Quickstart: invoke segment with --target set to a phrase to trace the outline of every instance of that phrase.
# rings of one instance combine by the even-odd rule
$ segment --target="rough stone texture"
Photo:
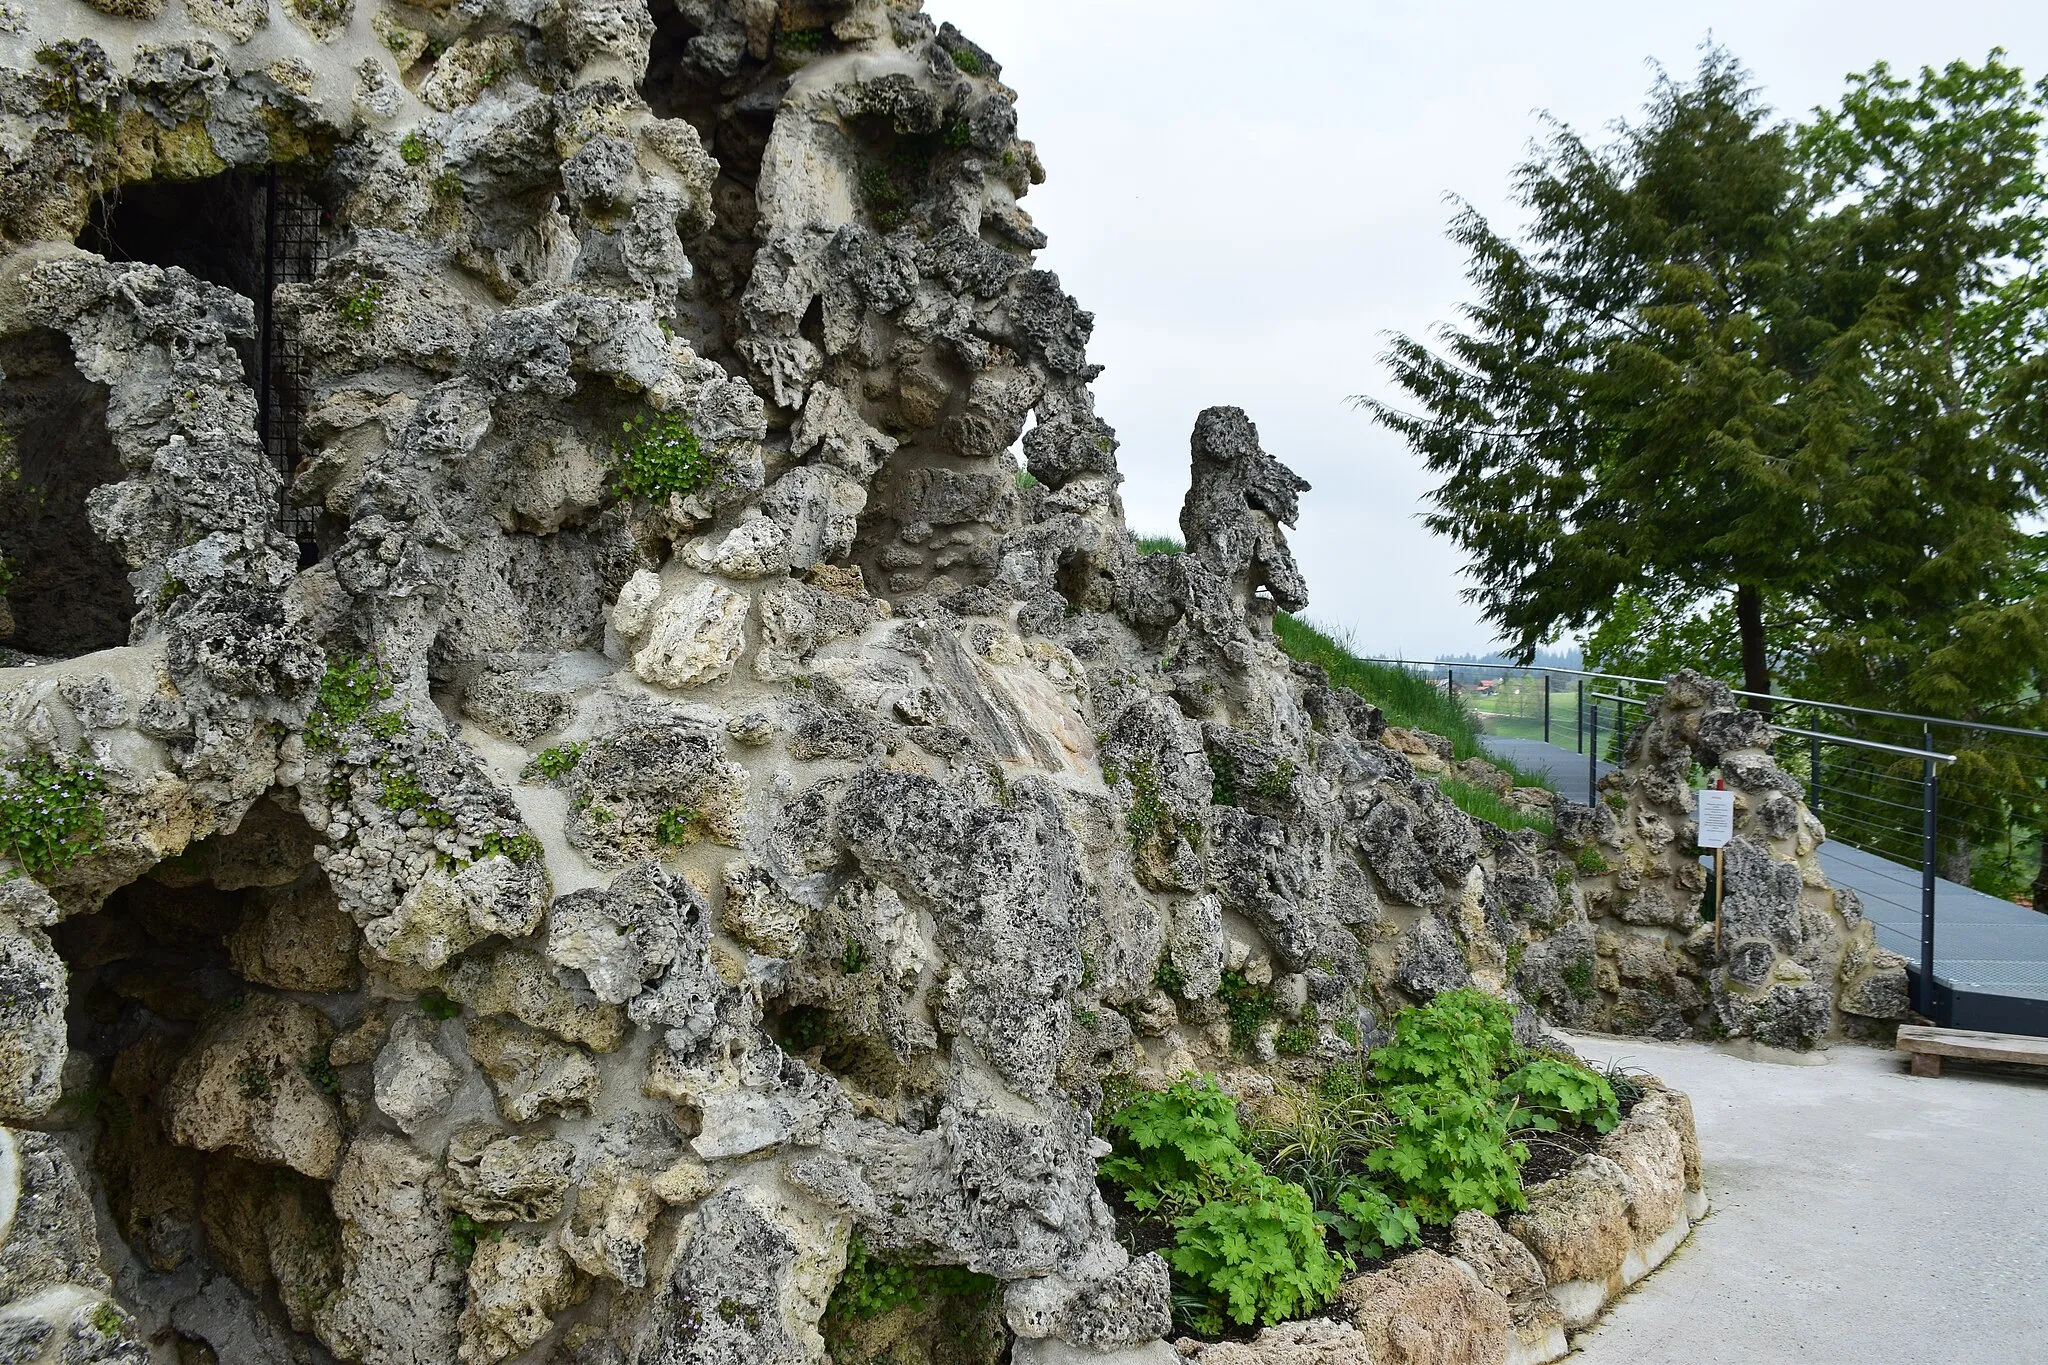
[[[1487,1365],[1505,1358],[1509,1325],[1508,1305],[1500,1295],[1484,1286],[1468,1266],[1425,1248],[1399,1258],[1386,1269],[1345,1281],[1339,1299],[1360,1334],[1364,1357],[1379,1365]]]
[[[286,1166],[320,1180],[330,1176],[341,1150],[344,1132],[335,1106],[306,1073],[307,1063],[325,1056],[332,1029],[323,1016],[306,1004],[258,994],[198,1037],[173,1074],[165,1092],[172,1141],[207,1151],[227,1150],[253,1161]]]
[[[468,1294],[458,1325],[460,1336],[459,1359],[466,1365],[493,1365],[538,1343],[552,1330],[555,1315],[583,1297],[585,1290],[566,1254],[543,1238],[514,1233],[480,1240],[468,1270]]]
[[[1118,497],[1117,434],[1095,412],[1090,315],[1034,260],[1045,240],[1019,202],[1044,173],[995,58],[904,0],[573,0],[556,6],[428,6],[30,1],[9,11],[0,129],[0,415],[9,426],[3,548],[33,568],[0,615],[0,763],[89,760],[103,780],[98,841],[30,877],[0,867],[0,1114],[45,1122],[95,1161],[78,1178],[108,1208],[124,1314],[194,1359],[296,1361],[318,1350],[373,1365],[543,1357],[577,1365],[815,1364],[849,1241],[998,1278],[982,1318],[1020,1360],[1171,1353],[1162,1263],[1125,1253],[1097,1186],[1092,1118],[1104,1078],[1227,1069],[1250,1091],[1341,1056],[1394,1010],[1468,982],[1571,1021],[1665,1028],[1718,1009],[1760,1036],[1803,1035],[1838,978],[1802,879],[1797,922],[1755,901],[1770,983],[1702,990],[1683,896],[1624,895],[1569,870],[1589,840],[1620,855],[1614,812],[1560,810],[1558,843],[1472,821],[1431,780],[1453,757],[1277,649],[1270,621],[1309,599],[1286,539],[1306,489],[1234,407],[1194,414],[1181,555],[1140,555]],[[266,396],[299,435],[279,467],[260,440],[250,366],[267,315],[305,368]],[[321,251],[280,258],[265,302],[262,215],[269,174]],[[1218,995],[1226,976],[1274,994],[1275,1018],[1239,1049]],[[1840,974],[1846,1010],[1885,1011],[1892,964],[1872,954]],[[1759,839],[1809,838],[1784,805],[1758,804]],[[482,1239],[466,1267],[450,1238],[459,1217]],[[116,1359],[126,1327],[79,1347]]]
[[[1906,1018],[1909,1006],[1903,960],[1878,948],[1852,894],[1829,886],[1815,853],[1826,832],[1800,801],[1800,787],[1777,768],[1770,755],[1771,731],[1724,686],[1688,670],[1674,675],[1629,739],[1622,770],[1603,778],[1599,805],[1561,808],[1557,823],[1562,844],[1575,850],[1573,900],[1585,907],[1586,927],[1529,934],[1516,977],[1525,995],[1570,1025],[1661,1037],[1737,1036],[1788,1049],[1811,1049],[1840,1033],[1853,1015],[1865,1029]],[[1693,771],[1696,765],[1735,791],[1736,836],[1723,852],[1724,890],[1718,938],[1699,908],[1711,885],[1694,852]]]
[[[1554,1285],[1583,1279],[1603,1284],[1620,1270],[1633,1243],[1628,1214],[1628,1176],[1617,1164],[1601,1156],[1584,1157],[1571,1171],[1530,1191],[1527,1209],[1504,1220],[1505,1229],[1530,1249],[1542,1266],[1547,1281]]]
[[[1485,1287],[1511,1302],[1542,1290],[1546,1282],[1543,1268],[1523,1244],[1507,1234],[1494,1219],[1473,1209],[1458,1214],[1451,1226],[1451,1256],[1471,1269]]]
[[[335,1177],[331,1199],[339,1222],[344,1277],[336,1294],[319,1310],[315,1323],[320,1340],[339,1356],[380,1365],[438,1365],[456,1356],[460,1271],[453,1255],[440,1196],[441,1178],[435,1164],[395,1137],[369,1134],[352,1142]]]
[[[1367,1337],[1351,1324],[1321,1317],[1264,1328],[1248,1342],[1203,1343],[1184,1337],[1177,1344],[1179,1358],[1201,1361],[1203,1365],[1357,1365],[1379,1359],[1369,1354]]]

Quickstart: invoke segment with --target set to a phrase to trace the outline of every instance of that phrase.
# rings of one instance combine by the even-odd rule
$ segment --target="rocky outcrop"
[[[1044,174],[995,58],[905,0],[574,0],[556,7],[30,3],[0,24],[0,486],[0,552],[23,565],[0,674],[0,1116],[49,1128],[109,1226],[8,1298],[35,1351],[113,1360],[143,1337],[228,1361],[818,1362],[856,1235],[867,1256],[972,1273],[958,1318],[1020,1358],[1170,1350],[1164,1265],[1124,1250],[1094,1178],[1104,1077],[1309,1071],[1374,1040],[1387,1012],[1468,982],[1573,1019],[1579,954],[1603,952],[1564,849],[1463,815],[1364,701],[1278,650],[1270,620],[1309,597],[1286,541],[1305,488],[1232,407],[1195,418],[1181,555],[1143,555],[1121,514],[1116,434],[1094,411],[1089,316],[1033,258],[1044,240],[1018,202]],[[1443,1263],[1415,1294],[1466,1303],[1507,1270]]]
[[[1599,805],[1569,810],[1559,824],[1563,844],[1576,852],[1574,897],[1584,902],[1590,934],[1565,930],[1531,946],[1524,954],[1520,981],[1525,994],[1555,1008],[1559,1017],[1616,1032],[1742,1038],[1785,1049],[1810,1049],[1839,1034],[1866,1035],[1909,1016],[1904,961],[1878,946],[1854,892],[1831,886],[1816,857],[1826,832],[1801,800],[1801,788],[1771,760],[1771,733],[1762,714],[1741,706],[1728,687],[1686,670],[1674,676],[1630,737],[1622,769],[1604,778]],[[1716,777],[1735,793],[1736,834],[1723,853],[1723,897],[1718,928],[1710,919],[1711,874],[1697,855],[1693,789]]]

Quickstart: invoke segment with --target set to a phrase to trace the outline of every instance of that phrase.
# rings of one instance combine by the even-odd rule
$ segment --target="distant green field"
[[[1322,666],[1334,682],[1347,687],[1380,708],[1389,724],[1443,735],[1451,741],[1456,758],[1482,757],[1513,774],[1519,785],[1551,787],[1548,777],[1524,771],[1483,751],[1479,738],[1488,728],[1462,695],[1445,692],[1437,681],[1403,667],[1362,661],[1344,644],[1302,619],[1281,612],[1275,619],[1275,632],[1284,650],[1292,657]],[[1540,693],[1533,693],[1535,703],[1540,706]],[[1536,730],[1540,738],[1540,710]]]

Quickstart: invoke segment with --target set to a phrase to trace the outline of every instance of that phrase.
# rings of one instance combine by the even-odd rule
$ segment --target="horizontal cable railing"
[[[1803,786],[1807,804],[1837,842],[1897,865],[1897,883],[1922,890],[1922,982],[1932,982],[1933,887],[1943,867],[1949,878],[2028,905],[2020,891],[2048,880],[2048,866],[2038,843],[2048,822],[2048,731],[1987,720],[1967,720],[1732,688],[1736,697],[1770,703],[1778,766]],[[1473,664],[1374,658],[1363,661],[1416,671],[1467,701],[1490,734],[1562,744],[1586,756],[1587,797],[1597,797],[1600,762],[1620,763],[1632,729],[1665,688],[1662,680],[1556,665]],[[1918,1004],[1927,1011],[1929,986],[1921,984]]]

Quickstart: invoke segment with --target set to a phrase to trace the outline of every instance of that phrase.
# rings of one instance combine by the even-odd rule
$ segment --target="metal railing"
[[[1779,765],[1804,786],[1808,807],[1826,824],[1831,840],[1918,871],[1922,918],[1917,1008],[1928,1014],[1932,1003],[1935,886],[1946,854],[1957,882],[1965,883],[1999,851],[1984,840],[2003,836],[2004,862],[1991,862],[2009,896],[2024,868],[2042,856],[2028,850],[2048,820],[2048,731],[1988,721],[1965,720],[1736,689],[1736,696],[1770,703]],[[1587,758],[1588,799],[1596,797],[1600,761],[1619,762],[1634,720],[1664,689],[1663,680],[1543,665],[1424,663],[1396,659],[1371,660],[1441,677],[1446,690],[1465,693],[1490,731],[1562,744],[1558,693],[1572,693],[1572,747]],[[2033,905],[2048,913],[2036,880]],[[1481,678],[1498,684],[1483,694],[1476,685]]]

